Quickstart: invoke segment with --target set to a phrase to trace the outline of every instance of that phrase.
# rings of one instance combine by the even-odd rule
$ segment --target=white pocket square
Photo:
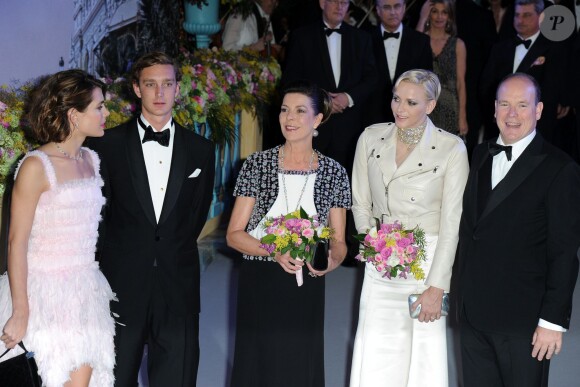
[[[194,178],[198,176],[201,172],[201,169],[197,168],[189,177],[190,178]]]

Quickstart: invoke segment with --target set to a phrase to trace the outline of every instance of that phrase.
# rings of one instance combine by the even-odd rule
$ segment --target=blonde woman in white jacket
[[[414,386],[448,387],[445,319],[441,317],[441,302],[443,293],[449,291],[452,267],[456,252],[463,193],[469,170],[465,145],[460,138],[434,126],[427,116],[434,108],[441,89],[437,76],[428,70],[411,70],[402,74],[396,81],[391,106],[395,119],[395,123],[379,123],[366,128],[358,141],[353,170],[353,211],[357,232],[365,232],[374,225],[374,217],[385,223],[393,223],[396,219],[409,229],[418,225],[426,232],[427,258],[422,267],[427,278],[418,281],[413,277],[387,279],[369,262],[366,266],[360,305],[359,323],[355,340],[350,387],[368,387],[379,386],[408,387]],[[422,293],[415,305],[421,304],[421,311],[417,320],[409,316],[408,296],[414,293]]]

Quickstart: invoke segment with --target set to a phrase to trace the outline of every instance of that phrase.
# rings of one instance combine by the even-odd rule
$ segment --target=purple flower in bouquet
[[[407,278],[410,273],[417,279],[425,279],[425,274],[419,263],[425,259],[425,234],[423,230],[417,227],[411,230],[406,230],[400,222],[377,224],[377,226],[372,228],[365,233],[354,236],[361,242],[361,248],[360,252],[355,258],[360,261],[373,263],[377,271],[383,273],[383,276],[390,279],[396,277]]]
[[[262,247],[273,244],[276,246],[275,251],[268,251],[272,257],[277,253],[284,254],[289,252],[293,258],[302,258],[307,261],[311,261],[314,250],[313,248],[319,241],[331,239],[332,231],[329,227],[319,227],[317,217],[311,217],[301,208],[289,214],[267,219],[264,228],[267,235],[261,238]]]

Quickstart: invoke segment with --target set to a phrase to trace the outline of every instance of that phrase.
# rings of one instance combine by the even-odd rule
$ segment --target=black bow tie
[[[523,44],[526,49],[530,49],[529,48],[532,43],[532,40],[530,39],[526,39],[526,40],[519,38],[517,38],[517,42],[516,47],[520,45],[521,44]]]
[[[142,142],[143,143],[150,141],[154,141],[163,146],[168,147],[170,140],[170,130],[166,129],[160,132],[154,131],[151,126],[146,126],[143,122],[139,116],[138,121],[141,127],[145,129],[145,133]]]
[[[334,32],[339,33],[337,34],[341,34],[341,32],[340,28],[334,29],[329,28],[325,28],[325,33],[328,37],[329,36]]]
[[[488,149],[491,155],[494,156],[504,151],[505,151],[508,161],[511,161],[512,157],[512,146],[503,146],[499,144],[490,142],[489,144],[488,142]]]
[[[385,31],[383,31],[383,40],[386,40],[390,38],[398,39],[400,35],[400,32],[396,32],[392,33]]]

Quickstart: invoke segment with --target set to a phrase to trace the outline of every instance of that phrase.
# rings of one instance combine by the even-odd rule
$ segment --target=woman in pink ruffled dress
[[[29,119],[38,142],[44,145],[26,155],[18,166],[12,195],[7,274],[0,277],[0,354],[7,348],[13,348],[2,360],[22,352],[18,345],[21,340],[29,351],[34,352],[40,375],[45,386],[87,386],[104,387],[113,385],[114,349],[114,322],[109,309],[109,302],[114,299],[114,294],[95,261],[95,250],[100,213],[105,200],[101,192],[102,180],[99,173],[99,159],[96,153],[82,146],[86,136],[103,136],[105,120],[109,113],[104,105],[104,84],[81,70],[69,70],[52,75],[42,82],[32,100]]]

